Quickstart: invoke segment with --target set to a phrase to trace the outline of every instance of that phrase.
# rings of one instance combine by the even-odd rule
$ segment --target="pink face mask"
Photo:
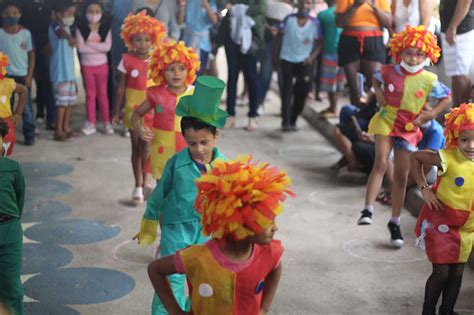
[[[89,23],[97,23],[101,20],[102,16],[102,14],[92,14],[88,13],[87,15],[86,13],[86,17]]]

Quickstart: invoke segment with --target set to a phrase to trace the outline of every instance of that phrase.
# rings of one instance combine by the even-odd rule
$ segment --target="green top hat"
[[[219,107],[222,95],[226,85],[224,81],[212,76],[201,76],[196,79],[194,94],[181,97],[176,109],[176,115],[184,117],[193,117],[198,119],[205,123],[218,128],[223,128],[226,122],[228,116],[227,112],[223,111]]]

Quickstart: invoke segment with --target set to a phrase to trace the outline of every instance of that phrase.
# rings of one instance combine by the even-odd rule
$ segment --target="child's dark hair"
[[[0,135],[2,138],[6,136],[7,135],[9,131],[9,127],[8,127],[7,123],[1,120],[0,121]]]
[[[2,12],[8,7],[12,6],[17,8],[20,12],[22,12],[23,6],[19,0],[7,0],[9,1],[5,1],[2,7]]]
[[[62,1],[57,1],[55,7],[55,12],[58,13],[62,14],[63,13],[68,9],[71,7],[75,6],[74,2],[71,0],[60,0]]]
[[[184,136],[186,130],[189,129],[199,130],[206,129],[215,136],[217,132],[217,128],[208,124],[207,124],[200,120],[196,118],[192,117],[183,117],[181,120],[181,131]]]
[[[81,16],[78,22],[78,28],[85,41],[87,41],[91,31],[88,24],[87,17],[87,10],[90,5],[99,5],[102,11],[102,17],[98,31],[99,35],[101,39],[101,42],[105,42],[107,36],[111,26],[110,24],[110,20],[104,10],[103,4],[98,0],[88,0],[85,4],[82,11]]]
[[[135,13],[136,14],[141,13],[139,12],[145,11],[145,14],[148,16],[153,17],[155,16],[155,12],[149,8],[147,7],[144,7],[137,9]]]

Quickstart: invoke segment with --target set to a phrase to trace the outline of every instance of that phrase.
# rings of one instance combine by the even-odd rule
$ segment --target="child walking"
[[[215,145],[219,134],[217,128],[223,128],[227,117],[227,113],[219,109],[220,100],[226,84],[217,78],[208,76],[201,76],[196,82],[196,88],[193,95],[182,97],[176,109],[176,114],[182,117],[180,124],[182,134],[187,144],[187,148],[173,155],[166,164],[160,181],[148,200],[146,210],[142,219],[140,232],[138,238],[140,244],[152,245],[156,238],[158,221],[160,223],[161,239],[159,250],[159,256],[172,255],[177,251],[191,245],[203,243],[208,239],[201,234],[200,215],[195,211],[194,204],[197,193],[197,189],[193,181],[214,164],[216,160],[224,158]],[[185,275],[174,275],[167,278],[173,290],[174,295],[181,308],[185,308]],[[152,314],[167,314],[165,307],[155,293],[152,306]]]
[[[3,137],[7,135],[9,131],[7,124],[0,120],[0,217],[0,311],[3,303],[8,310],[7,314],[23,315],[23,288],[21,280],[22,247],[23,241],[23,232],[21,222],[25,192],[25,184],[23,175],[20,167],[18,163],[3,156]]]
[[[418,143],[422,137],[421,126],[428,121],[435,118],[446,108],[450,101],[450,92],[448,88],[438,81],[436,75],[423,69],[426,59],[436,62],[440,54],[440,49],[437,44],[435,35],[422,26],[417,27],[407,26],[403,32],[394,35],[389,44],[391,55],[396,59],[397,65],[384,65],[379,72],[375,73],[373,80],[377,101],[381,107],[379,112],[372,117],[369,124],[368,133],[375,135],[375,162],[368,180],[365,205],[361,216],[358,221],[358,225],[367,225],[372,223],[373,204],[380,189],[387,166],[391,149],[394,149],[394,179],[391,192],[392,198],[392,216],[388,224],[391,243],[396,248],[402,247],[404,242],[400,228],[400,218],[401,210],[404,204],[408,174],[410,169],[409,154],[415,150]],[[423,112],[428,96],[439,100],[436,106]]]
[[[16,125],[19,120],[24,108],[28,91],[24,85],[17,83],[11,78],[6,78],[7,68],[9,64],[8,56],[1,52],[0,53],[0,120],[7,124],[9,132],[3,136],[2,146],[0,149],[4,149],[3,155],[10,156],[13,152],[14,144],[16,139],[15,130]],[[13,93],[19,94],[19,101],[13,114],[12,112],[12,107],[10,101]]]
[[[123,54],[117,69],[117,78],[118,84],[114,107],[114,115],[112,121],[114,125],[119,121],[120,108],[125,96],[125,107],[123,113],[123,119],[124,127],[130,131],[130,135],[132,152],[131,160],[135,181],[135,186],[132,196],[132,200],[136,203],[140,203],[144,201],[143,188],[146,184],[146,176],[144,170],[145,163],[149,159],[150,151],[150,146],[149,142],[141,140],[138,131],[134,130],[131,121],[131,117],[135,109],[146,100],[146,90],[149,85],[148,75],[149,53],[151,48],[157,46],[166,33],[165,26],[152,17],[146,15],[145,10],[137,14],[128,16],[125,20],[122,29],[121,36],[130,52]],[[153,114],[153,110],[150,110],[144,119],[148,128],[152,129]]]
[[[81,132],[86,135],[91,135],[96,133],[96,102],[98,101],[102,120],[106,134],[114,134],[114,129],[110,122],[109,103],[107,92],[107,86],[109,75],[109,69],[107,55],[111,48],[112,42],[112,37],[110,29],[110,22],[103,15],[103,8],[100,0],[89,0],[84,7],[75,35],[76,37],[77,47],[80,57],[80,61],[86,96],[86,105],[87,119]]]
[[[426,283],[423,310],[423,315],[435,315],[437,302],[442,293],[442,301],[439,311],[440,315],[454,314],[454,308],[460,290],[464,268],[473,247],[474,232],[474,177],[474,104],[462,104],[457,108],[453,108],[445,118],[446,149],[442,149],[437,152],[427,151],[421,151],[410,154],[410,159],[413,175],[426,203],[419,217],[415,231],[418,237],[417,243],[426,249],[426,253],[433,267],[433,271]],[[424,165],[437,166],[439,170],[436,184],[431,188],[427,183],[423,170]]]
[[[10,64],[7,71],[7,76],[15,80],[16,83],[23,84],[30,90],[33,78],[33,74],[35,65],[35,57],[32,39],[30,31],[22,27],[19,22],[22,12],[22,8],[18,1],[5,1],[3,7],[2,16],[3,26],[0,30],[0,50],[10,57]],[[23,123],[24,145],[34,145],[35,141],[35,134],[36,128],[33,119],[33,113],[31,95],[29,90],[24,109],[22,113]],[[13,97],[10,103],[14,103]]]
[[[185,313],[177,302],[165,277],[174,274],[185,274],[188,279],[192,314],[252,315],[267,314],[277,289],[282,271],[281,258],[283,254],[283,248],[280,241],[273,240],[274,233],[278,230],[274,218],[281,213],[285,194],[291,194],[289,177],[283,172],[264,163],[258,164],[250,164],[250,157],[243,157],[233,162],[218,161],[214,164],[214,168],[201,176],[197,181],[198,194],[195,205],[198,212],[202,214],[202,226],[205,235],[210,235],[212,239],[201,245],[195,245],[179,251],[175,254],[162,258],[151,263],[148,268],[149,277],[157,293],[170,313],[176,314]]]
[[[138,131],[142,140],[151,142],[150,165],[152,175],[156,180],[160,180],[166,162],[173,154],[185,148],[186,144],[180,131],[180,117],[175,115],[176,106],[182,96],[193,94],[193,83],[196,79],[196,75],[200,65],[199,58],[193,49],[185,46],[183,42],[177,42],[170,40],[161,43],[152,55],[149,67],[151,72],[150,76],[156,86],[147,88],[147,99],[137,108],[132,116],[133,129]],[[140,119],[154,108],[153,128],[149,129]]]
[[[57,141],[67,141],[70,137],[79,135],[70,127],[70,122],[73,109],[77,101],[77,86],[75,78],[74,57],[74,50],[75,42],[72,36],[75,21],[74,17],[76,10],[75,4],[71,1],[67,0],[56,3],[56,20],[50,25],[48,34],[52,50],[50,61],[50,74],[55,102],[57,110],[55,135],[53,139]]]

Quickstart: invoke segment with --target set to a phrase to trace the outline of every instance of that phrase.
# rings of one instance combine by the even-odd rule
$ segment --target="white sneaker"
[[[90,122],[86,121],[84,125],[84,126],[81,131],[83,134],[88,136],[93,134],[97,132],[95,125],[96,124],[94,124]]]
[[[40,129],[37,127],[35,127],[35,133],[34,131],[35,135],[40,135]]]
[[[142,187],[135,187],[135,188],[132,194],[132,199],[135,204],[143,204],[144,200],[143,189]]]
[[[115,134],[114,133],[114,129],[111,123],[106,123],[105,126],[105,133],[109,135]]]
[[[130,138],[130,131],[127,129],[125,129],[123,136],[126,138]]]
[[[40,117],[37,117],[36,119],[36,123],[41,124],[45,123],[44,122],[44,118]]]

